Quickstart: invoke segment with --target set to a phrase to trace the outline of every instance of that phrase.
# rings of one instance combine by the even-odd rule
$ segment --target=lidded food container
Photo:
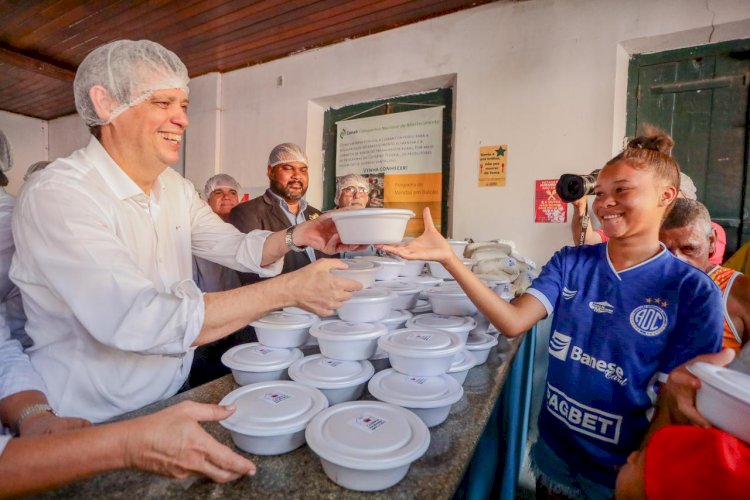
[[[318,389],[300,383],[288,381],[269,381],[244,386],[229,393],[221,400],[220,405],[236,404],[237,410],[229,417],[218,423],[228,429],[236,446],[246,452],[258,455],[278,455],[292,451],[305,443],[305,428],[314,416],[329,406],[327,399]]]
[[[478,312],[476,307],[463,290],[458,286],[441,286],[432,288],[425,291],[431,304],[433,312],[444,315],[467,316],[471,316]]]
[[[466,246],[468,245],[468,241],[451,239],[447,241],[451,248],[454,252],[459,258],[463,258]]]
[[[420,286],[422,290],[421,290],[419,295],[419,299],[423,300],[427,300],[427,296],[424,292],[425,289],[433,287],[438,286],[443,283],[443,279],[434,277],[434,276],[424,274],[419,276],[409,277],[404,277],[398,278],[402,281],[405,281]]]
[[[412,313],[406,310],[393,309],[388,317],[380,321],[380,323],[384,324],[390,332],[397,329],[403,328],[408,320],[413,317]]]
[[[465,347],[473,354],[476,359],[476,366],[483,364],[487,361],[490,351],[494,346],[498,344],[498,339],[497,339],[491,335],[484,333],[477,334],[472,334],[468,336]]]
[[[497,294],[497,295],[506,300],[514,299],[514,293],[512,281],[508,278],[489,274],[479,274],[476,276]]]
[[[393,486],[406,476],[411,464],[426,452],[430,441],[430,432],[423,422],[413,413],[397,406],[376,401],[355,401],[334,406],[318,414],[310,423],[306,431],[308,445],[312,451],[320,457],[324,472],[335,483],[345,488],[361,491],[377,491]]]
[[[715,426],[737,437],[746,443],[750,443],[750,375],[733,369],[716,366],[705,362],[697,362],[688,366],[688,370],[701,380],[701,386],[696,395],[696,406],[699,412],[710,422]]]
[[[405,260],[405,264],[403,268],[400,269],[399,274],[400,277],[416,277],[422,274],[424,267],[426,261],[422,260]]]
[[[463,344],[456,334],[434,329],[420,328],[406,328],[387,333],[378,340],[378,347],[388,353],[392,367],[402,373],[417,376],[434,376],[444,374],[449,370],[454,357],[463,348]]]
[[[470,351],[464,349],[457,354],[447,374],[458,380],[459,384],[463,384],[468,374],[469,370],[476,365],[476,359]]]
[[[373,356],[376,352],[378,339],[387,332],[387,328],[381,323],[358,323],[339,320],[326,320],[316,324],[310,330],[312,336],[317,337],[321,353],[328,358],[353,361],[365,360]]]
[[[344,321],[361,322],[377,322],[388,317],[392,309],[393,304],[397,297],[395,293],[388,289],[380,288],[369,288],[353,292],[352,296],[349,300],[345,301],[337,311],[338,316]]]
[[[356,259],[359,259],[374,262],[376,262],[381,265],[376,274],[375,279],[379,281],[390,281],[398,278],[399,274],[406,264],[404,260],[391,257],[377,256],[363,256]]]
[[[305,344],[308,338],[309,328],[318,321],[318,316],[309,313],[303,314],[292,314],[282,311],[275,311],[251,323],[255,330],[259,342],[266,346],[283,348],[298,347]]]
[[[417,304],[410,310],[414,316],[427,313],[432,311],[432,307],[429,300],[418,299]]]
[[[380,263],[373,261],[361,259],[341,259],[344,263],[348,265],[348,269],[331,269],[330,272],[348,279],[354,280],[360,282],[364,288],[368,288],[372,286],[375,280],[376,275],[381,267]]]
[[[368,385],[369,392],[378,400],[404,407],[416,413],[429,428],[441,424],[448,416],[451,405],[460,400],[463,395],[463,389],[458,381],[454,378],[445,374],[437,376],[414,376],[403,374],[391,368],[377,373],[370,381]]]
[[[470,331],[476,328],[477,322],[472,317],[466,316],[458,316],[442,315],[434,313],[426,313],[412,318],[405,323],[408,328],[424,328],[437,329],[456,334],[460,339],[462,343],[465,343]]]
[[[414,283],[398,280],[393,280],[391,281],[385,281],[376,283],[374,287],[387,289],[393,291],[397,296],[393,303],[392,308],[395,310],[408,310],[415,306],[422,288]]]
[[[439,262],[435,261],[428,261],[427,263],[431,275],[435,277],[441,278],[445,280],[453,280],[454,278],[450,272]],[[460,258],[461,262],[467,267],[471,269],[474,263],[474,260],[465,258]]]
[[[368,360],[356,361],[346,361],[327,358],[319,354],[298,359],[289,368],[289,376],[294,381],[317,388],[325,395],[331,405],[358,399],[362,395],[365,385],[375,372],[373,365]]]
[[[405,232],[408,221],[415,215],[413,211],[402,209],[372,208],[363,208],[361,209],[332,211],[332,217],[342,243],[347,244],[393,244],[400,243]]]
[[[236,346],[226,351],[221,358],[221,362],[232,370],[234,380],[240,385],[246,385],[259,382],[273,380],[285,380],[289,378],[287,370],[293,362],[303,357],[303,353],[298,349],[274,348],[265,346],[256,342]]]

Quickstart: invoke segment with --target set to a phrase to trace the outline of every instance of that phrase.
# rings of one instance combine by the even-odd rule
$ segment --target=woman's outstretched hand
[[[378,248],[408,260],[426,260],[437,261],[444,264],[456,256],[447,241],[439,232],[434,225],[429,208],[425,207],[423,211],[423,217],[425,229],[422,235],[412,240],[405,245],[394,246],[392,245],[377,245]]]

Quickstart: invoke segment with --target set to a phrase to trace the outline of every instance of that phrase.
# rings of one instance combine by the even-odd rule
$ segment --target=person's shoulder
[[[554,255],[553,259],[582,261],[585,260],[594,260],[599,259],[602,257],[606,247],[605,243],[600,244],[575,246],[566,246],[557,251]]]

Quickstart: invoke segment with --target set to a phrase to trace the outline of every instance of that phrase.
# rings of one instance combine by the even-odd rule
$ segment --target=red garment
[[[717,235],[714,253],[709,256],[709,262],[716,265],[721,265],[723,261],[726,244],[726,232],[722,226],[714,222],[711,223],[713,229],[715,229]]]
[[[669,426],[661,429],[654,434],[646,449],[645,466],[645,488],[646,498],[650,500],[669,499],[733,499],[748,498],[750,491],[750,448],[736,437],[714,428],[707,429],[693,426]]]

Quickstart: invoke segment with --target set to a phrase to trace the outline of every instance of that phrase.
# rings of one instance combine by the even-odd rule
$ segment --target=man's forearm
[[[282,230],[270,234],[264,243],[261,264],[262,267],[268,266],[281,258],[290,251],[285,242],[285,234],[286,230]]]

